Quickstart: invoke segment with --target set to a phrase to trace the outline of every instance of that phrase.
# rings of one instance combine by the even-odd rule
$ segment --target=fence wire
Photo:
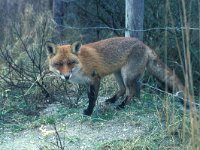
[[[144,32],[156,30],[171,30],[180,31],[188,29],[189,30],[200,31],[200,27],[183,27],[185,26],[179,27],[158,27],[143,29],[136,29],[120,28],[116,28],[105,26],[91,27],[93,26],[89,27],[78,27],[66,26],[58,25],[58,27],[60,27],[67,30],[67,29],[76,30],[88,30],[97,29],[95,30],[100,29],[104,29],[116,31],[125,31],[140,32]]]

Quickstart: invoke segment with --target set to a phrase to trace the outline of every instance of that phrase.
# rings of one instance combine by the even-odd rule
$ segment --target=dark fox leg
[[[122,72],[118,72],[114,74],[117,82],[119,86],[119,90],[114,96],[110,98],[105,101],[107,103],[115,103],[119,97],[123,96],[125,93],[125,87],[121,73]]]
[[[91,115],[95,106],[98,94],[100,83],[100,79],[98,79],[100,78],[96,79],[94,83],[96,84],[90,85],[88,93],[89,103],[88,107],[86,107],[88,108],[84,110],[84,114],[87,115]]]
[[[126,96],[123,102],[119,105],[118,106],[117,108],[119,109],[124,108],[127,103],[130,103],[132,97],[135,96],[139,99],[140,99],[140,85],[139,78],[140,80],[140,75],[137,75],[134,79],[130,80],[132,79],[127,79],[127,77],[125,82],[126,88]]]
[[[134,82],[135,86],[134,90],[135,88],[135,95],[134,96],[138,98],[140,101],[140,95],[141,87],[141,83],[140,78],[141,80],[141,75],[140,75],[136,76],[136,77],[134,81],[135,83]]]

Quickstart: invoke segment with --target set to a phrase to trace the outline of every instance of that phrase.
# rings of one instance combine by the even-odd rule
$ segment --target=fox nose
[[[65,80],[68,80],[69,79],[69,75],[63,77],[65,77]]]

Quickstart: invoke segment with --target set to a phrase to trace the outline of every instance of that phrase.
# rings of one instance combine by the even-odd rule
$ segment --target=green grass
[[[161,94],[153,94],[147,93],[149,89],[143,89],[140,102],[136,102],[132,101],[132,103],[121,110],[112,109],[107,111],[103,113],[96,106],[94,113],[90,116],[86,116],[82,114],[83,110],[87,105],[87,97],[85,93],[81,98],[78,105],[72,108],[68,108],[63,105],[59,105],[56,112],[47,116],[42,116],[34,115],[30,116],[22,113],[14,113],[14,105],[20,101],[12,101],[12,107],[7,107],[1,110],[1,118],[6,119],[6,121],[0,123],[0,128],[3,130],[10,130],[13,132],[18,132],[22,130],[25,130],[34,128],[39,127],[43,124],[48,124],[52,125],[61,122],[64,118],[69,117],[73,120],[79,123],[84,123],[86,122],[101,128],[100,124],[117,118],[118,121],[122,123],[128,120],[130,124],[136,127],[140,127],[144,129],[144,134],[135,136],[131,138],[124,140],[118,140],[108,141],[104,143],[100,143],[95,146],[96,150],[130,150],[134,149],[139,150],[156,149],[191,149],[191,128],[190,117],[189,113],[184,114],[182,107],[177,101],[178,100],[169,96]],[[113,94],[116,90],[116,83],[111,82],[111,84],[106,84],[101,87],[100,96],[104,96],[108,97]],[[77,136],[73,137],[68,137],[67,141],[72,143],[80,140],[81,139]],[[24,105],[19,103],[17,106],[20,108],[26,108]],[[114,78],[110,77],[102,81],[104,82]],[[109,94],[106,89],[110,90]],[[10,117],[11,122],[8,122]],[[115,86],[113,89],[112,86]],[[200,139],[198,136],[197,139]]]
[[[176,98],[175,99],[169,96],[165,95],[166,96],[155,94],[142,93],[141,99],[140,103],[136,102],[132,102],[131,106],[128,106],[124,109],[120,111],[115,112],[114,117],[118,117],[123,124],[123,120],[128,120],[135,126],[141,126],[145,127],[145,134],[143,135],[125,140],[117,140],[109,141],[103,144],[97,145],[96,148],[98,150],[129,150],[136,149],[136,150],[145,149],[190,149],[191,132],[191,128],[190,119],[189,113],[184,114],[183,108]],[[113,114],[109,112],[103,118],[100,114],[100,120],[106,118],[113,119]],[[183,136],[183,127],[186,130]],[[112,117],[106,117],[110,115]],[[147,90],[149,89],[144,89]]]
[[[140,126],[145,128],[145,134],[135,137],[132,140],[131,138],[126,140],[116,140],[110,141],[100,145],[97,145],[96,149],[99,150],[130,150],[134,149],[138,150],[147,149],[182,149],[182,147],[186,147],[188,142],[188,140],[186,143],[182,143],[181,135],[183,122],[182,117],[179,113],[180,110],[176,110],[175,114],[171,115],[171,110],[169,116],[173,116],[166,122],[168,117],[166,112],[160,110],[164,109],[156,103],[161,103],[150,99],[154,97],[149,96],[149,100],[144,100],[146,101],[141,102],[141,104],[134,104],[134,103],[130,106],[118,112],[116,117],[120,118],[121,122],[128,120],[135,126]],[[150,105],[147,103],[151,103],[152,107],[146,108],[145,104],[146,105]]]

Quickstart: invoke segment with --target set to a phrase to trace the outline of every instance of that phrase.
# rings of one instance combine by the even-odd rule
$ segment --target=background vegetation
[[[55,18],[57,17],[52,0],[1,0],[0,3],[0,66],[0,128],[0,132],[4,132],[7,127],[12,126],[16,129],[23,129],[22,123],[35,120],[39,116],[39,112],[48,104],[54,102],[60,102],[67,107],[72,108],[77,107],[80,98],[85,91],[84,87],[63,82],[44,71],[48,69],[46,59],[45,42],[51,40],[59,44],[66,43],[71,43],[77,40],[86,43],[115,36],[124,36],[125,16],[125,1],[121,0],[63,0],[62,2],[60,18]],[[199,0],[194,0],[186,1],[184,6],[181,0],[172,1],[168,0],[164,1],[156,0],[145,0],[144,13],[144,43],[148,45],[156,51],[164,62],[177,73],[181,80],[186,83],[194,94],[194,100],[199,104],[200,78],[200,4]],[[197,144],[200,140],[199,121],[195,119],[195,124],[192,119],[199,117],[199,111],[194,116],[186,117],[186,122],[183,117],[178,127],[178,136],[179,142],[185,142],[185,139],[189,137],[187,143],[191,144],[192,142]],[[114,91],[112,87],[117,87],[111,76],[102,81],[106,84],[101,86],[100,96],[110,96]],[[146,73],[142,82],[160,89],[160,84]],[[164,100],[169,99],[145,84],[144,87],[143,98],[150,93],[157,93]],[[164,114],[169,111],[163,105]],[[109,147],[113,145],[113,143],[109,143]],[[189,76],[185,75],[190,72]],[[185,114],[185,110],[181,113]],[[121,145],[125,144],[122,141]]]

